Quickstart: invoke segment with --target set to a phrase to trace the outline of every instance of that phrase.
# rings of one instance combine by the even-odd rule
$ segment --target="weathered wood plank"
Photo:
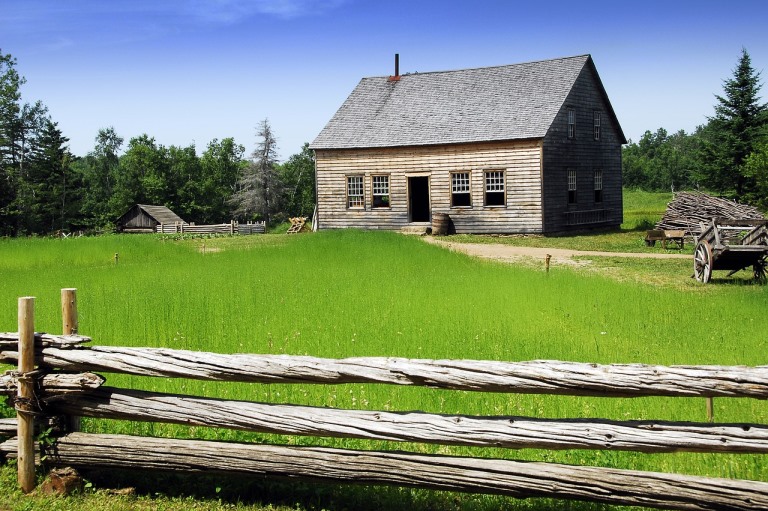
[[[63,348],[84,344],[93,341],[89,337],[78,335],[57,335],[35,332],[35,344],[36,348],[52,346]],[[0,357],[3,356],[3,352],[8,351],[15,352],[18,345],[19,336],[18,332],[0,332]],[[6,361],[0,358],[0,362]],[[17,358],[12,358],[11,360],[17,360]]]
[[[14,437],[17,433],[17,422],[16,418],[2,418],[0,421],[0,437]]]
[[[266,383],[382,383],[474,391],[617,397],[656,396],[737,397],[768,398],[768,366],[661,366],[638,364],[615,364],[607,365],[543,360],[520,362],[410,359],[373,357],[326,359],[306,356],[234,354],[230,355],[159,348],[137,348],[96,346],[62,349],[47,347],[40,352],[42,362],[51,367],[74,371],[93,371],[116,372],[135,375]],[[11,351],[0,351],[0,362],[15,361],[18,355]]]
[[[712,510],[729,511],[762,510],[768,508],[768,483],[604,468],[503,460],[334,449],[245,444],[73,433],[59,439],[47,460],[53,465],[89,468],[156,469],[169,471],[242,473],[263,476],[298,477],[337,482],[394,485],[464,492],[499,494],[520,498],[539,497],[594,501],[617,505],[632,505],[681,510]],[[0,444],[0,451],[12,455],[16,443],[12,440]]]
[[[566,420],[537,419],[522,417],[477,417],[461,415],[440,415],[417,412],[401,413],[353,410],[259,403],[174,395],[103,387],[84,394],[55,396],[45,400],[48,412],[100,418],[147,421],[234,429],[277,434],[319,436],[456,445],[513,448],[626,450],[644,452],[673,452],[684,451],[703,452],[768,453],[768,426],[752,424],[706,424],[652,421]]]
[[[92,373],[71,374],[69,373],[51,373],[43,375],[39,382],[40,389],[42,396],[54,394],[73,393],[78,393],[88,389],[95,389],[102,385],[105,379],[99,375]],[[8,371],[0,376],[0,395],[13,395],[17,392],[19,381],[18,371]]]

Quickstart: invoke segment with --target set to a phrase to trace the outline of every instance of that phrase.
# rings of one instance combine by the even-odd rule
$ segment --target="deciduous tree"
[[[315,184],[315,165],[314,152],[309,148],[309,144],[305,142],[300,152],[291,156],[283,164],[279,165],[278,170],[284,189],[282,204],[284,213],[290,216],[312,216],[314,208],[316,195]]]

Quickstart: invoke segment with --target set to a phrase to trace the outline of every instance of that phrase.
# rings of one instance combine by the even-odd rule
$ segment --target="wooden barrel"
[[[449,231],[450,221],[450,216],[445,213],[432,213],[432,235],[447,235]]]

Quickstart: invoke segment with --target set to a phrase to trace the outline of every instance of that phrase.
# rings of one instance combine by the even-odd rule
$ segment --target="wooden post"
[[[61,290],[62,331],[63,335],[72,335],[77,333],[78,329],[78,318],[76,294],[76,288],[65,288]]]
[[[18,358],[18,369],[22,377],[19,381],[18,392],[18,397],[21,403],[17,405],[18,441],[17,457],[18,461],[18,481],[21,489],[25,494],[34,490],[35,482],[34,421],[33,415],[20,409],[26,407],[25,400],[30,400],[34,398],[34,383],[24,376],[34,370],[35,361],[34,352],[34,297],[23,297],[18,299],[18,323],[19,335]]]
[[[547,273],[549,272],[551,256],[550,254],[546,254],[545,261],[545,269]]]
[[[230,223],[230,234],[233,235],[234,235],[235,221],[233,218]]]
[[[707,397],[706,400],[706,404],[707,418],[708,422],[713,423],[714,421],[714,411],[713,398],[711,397]]]
[[[76,295],[76,289],[72,288],[65,288],[61,290],[62,331],[62,335],[72,335],[77,333],[79,327],[78,322],[77,302]],[[74,416],[67,417],[68,431],[73,432],[80,431],[80,417]]]

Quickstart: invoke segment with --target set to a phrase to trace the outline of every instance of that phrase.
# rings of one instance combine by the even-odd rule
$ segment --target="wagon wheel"
[[[710,282],[712,268],[712,251],[708,241],[700,241],[697,246],[694,253],[694,275],[697,281],[704,283]]]
[[[765,256],[754,263],[753,268],[753,273],[755,280],[762,284],[766,283],[767,277],[766,275],[767,273],[768,262]]]

